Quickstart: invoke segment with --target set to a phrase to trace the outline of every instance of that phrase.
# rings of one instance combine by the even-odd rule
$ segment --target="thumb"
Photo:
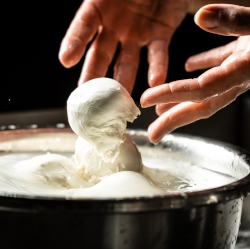
[[[199,11],[195,14],[194,21],[198,26],[206,31],[217,34],[229,36],[235,36],[250,35],[250,8],[235,5],[223,4],[210,4],[212,5],[207,5],[198,10]]]

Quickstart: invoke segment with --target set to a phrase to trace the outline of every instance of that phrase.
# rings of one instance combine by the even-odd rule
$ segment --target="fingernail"
[[[155,145],[156,145],[160,142],[162,138],[156,140],[152,143]]]
[[[149,94],[146,90],[146,92],[144,92],[142,96],[140,101],[141,105],[142,108],[146,108],[151,106],[148,102],[147,98],[150,96],[150,92]]]
[[[213,28],[217,28],[219,23],[219,13],[216,11],[205,10],[201,10],[196,13],[194,17],[194,21],[197,25],[202,27],[205,28],[211,29]]]
[[[147,108],[151,106],[143,103],[141,103],[141,107],[143,108]]]
[[[157,128],[152,124],[148,127],[148,131],[149,137],[153,131],[154,133],[154,130]],[[156,145],[157,144],[159,143],[162,138],[163,137],[158,137],[153,140],[150,139],[152,143]]]

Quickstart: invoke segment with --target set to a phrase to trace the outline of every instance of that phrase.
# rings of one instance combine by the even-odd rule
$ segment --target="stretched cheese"
[[[67,105],[68,120],[72,129],[76,134],[84,139],[93,146],[98,155],[103,158],[104,162],[111,162],[113,163],[120,153],[120,145],[124,142],[125,138],[124,132],[126,131],[127,121],[132,122],[135,120],[140,113],[140,111],[129,94],[123,86],[115,80],[107,78],[98,78],[89,81],[74,90],[68,98]]]

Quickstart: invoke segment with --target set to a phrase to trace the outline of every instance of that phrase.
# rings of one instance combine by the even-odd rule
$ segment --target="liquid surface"
[[[185,161],[181,161],[181,153],[172,158],[167,153],[166,156],[161,149],[144,146],[137,146],[142,155],[143,168],[140,173],[129,171],[118,172],[107,177],[95,185],[81,178],[77,171],[68,169],[62,166],[58,165],[54,169],[50,167],[48,172],[46,168],[35,170],[31,170],[30,159],[36,156],[49,154],[51,152],[31,152],[19,153],[15,152],[7,153],[0,153],[0,194],[39,196],[61,197],[70,198],[96,198],[100,199],[113,198],[141,197],[168,194],[166,193],[187,192],[208,189],[225,185],[237,180],[237,179],[227,175],[208,170],[199,166]],[[73,153],[67,153],[59,152],[58,154],[65,156],[69,159],[71,166],[74,162]]]

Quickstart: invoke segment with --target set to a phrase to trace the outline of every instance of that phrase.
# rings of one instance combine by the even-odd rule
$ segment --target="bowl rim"
[[[172,209],[188,208],[198,206],[210,205],[218,203],[227,202],[238,198],[242,198],[250,192],[250,173],[241,179],[229,184],[220,187],[209,189],[183,193],[171,193],[146,197],[134,198],[113,198],[107,199],[97,198],[93,199],[89,198],[78,199],[63,197],[57,197],[24,195],[4,192],[0,190],[0,210],[14,210],[18,212],[30,212],[31,209],[36,212],[39,210],[53,211],[58,210],[58,206],[63,207],[61,210],[67,211],[72,210],[80,212],[117,212],[121,213],[132,212],[139,212],[156,211]],[[20,136],[45,133],[56,133],[60,132],[67,133],[74,133],[69,127],[33,127],[26,126],[15,129],[8,129],[0,131],[0,142]],[[250,153],[236,146],[212,139],[177,133],[175,133],[170,135],[179,138],[188,138],[210,144],[215,144],[236,153],[247,156],[244,159],[250,169]],[[147,133],[145,130],[137,129],[128,129],[128,135],[136,132],[145,137],[147,137]]]

